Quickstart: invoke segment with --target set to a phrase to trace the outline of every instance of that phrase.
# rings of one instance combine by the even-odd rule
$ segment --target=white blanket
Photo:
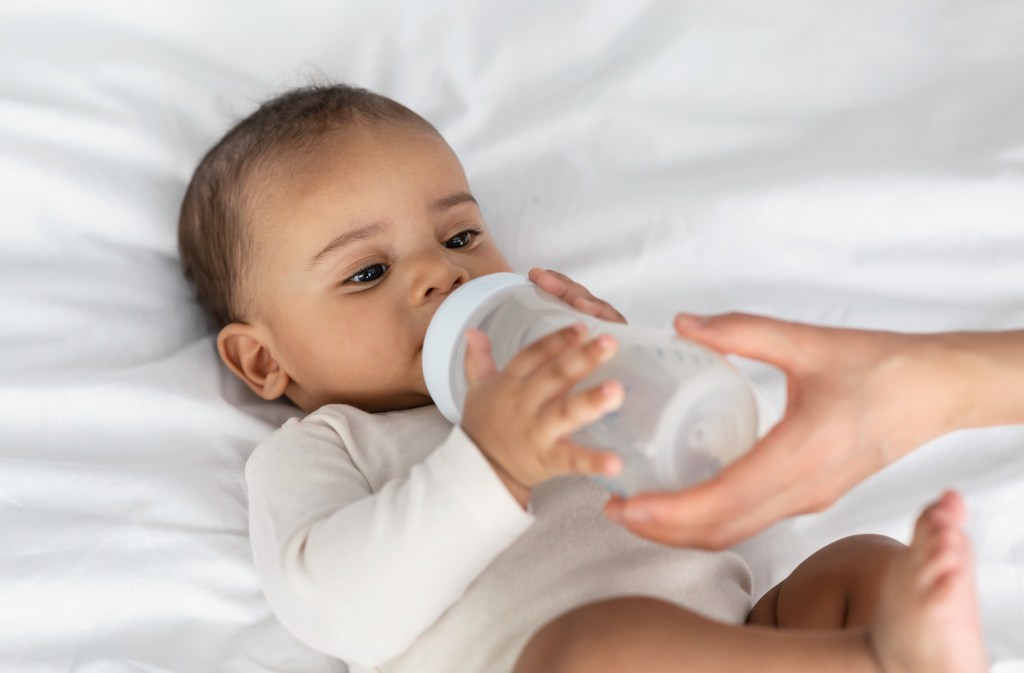
[[[0,669],[21,672],[220,671],[314,673],[344,669],[296,641],[277,624],[257,585],[249,554],[242,466],[252,446],[294,410],[257,400],[221,367],[176,261],[176,214],[184,186],[202,153],[261,99],[314,78],[341,79],[393,96],[431,119],[461,156],[485,215],[517,271],[537,265],[563,270],[612,302],[634,323],[667,326],[674,312],[746,310],[817,323],[920,331],[1024,327],[1024,6],[1014,2],[861,1],[528,2],[222,3],[12,2],[0,10],[0,548]],[[947,486],[963,490],[970,508],[986,637],[1002,672],[1024,663],[1024,427],[960,432],[935,442],[857,488],[826,513],[790,521],[743,545],[762,592],[818,547],[847,533],[880,532],[906,540],[915,512]],[[772,369],[744,364],[780,404],[784,383]]]

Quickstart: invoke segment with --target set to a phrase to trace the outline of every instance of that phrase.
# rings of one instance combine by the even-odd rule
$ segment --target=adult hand
[[[716,478],[681,492],[640,494],[627,500],[613,497],[606,505],[604,514],[641,536],[668,544],[719,549],[728,547],[787,516],[824,510],[851,487],[926,441],[957,428],[1023,421],[1024,333],[959,333],[924,335],[817,327],[737,313],[708,318],[676,316],[677,333],[718,351],[761,360],[782,369],[788,380],[786,416],[747,454],[725,468]]]

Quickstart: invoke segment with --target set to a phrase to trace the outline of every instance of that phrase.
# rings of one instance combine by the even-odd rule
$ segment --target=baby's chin
[[[426,391],[408,390],[406,391],[398,391],[394,394],[376,398],[363,400],[351,405],[371,413],[377,413],[406,410],[435,404]]]
[[[393,391],[376,391],[360,394],[334,392],[316,396],[286,395],[288,400],[307,413],[311,413],[325,406],[334,405],[347,405],[369,413],[378,413],[416,408],[434,404],[421,379],[409,388]]]

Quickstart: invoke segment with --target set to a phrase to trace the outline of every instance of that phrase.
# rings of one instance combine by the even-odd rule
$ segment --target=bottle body
[[[702,345],[680,339],[668,331],[634,327],[602,320],[580,313],[518,275],[460,314],[465,320],[461,333],[471,326],[486,332],[492,342],[492,354],[500,371],[522,348],[544,336],[573,323],[584,322],[591,336],[606,332],[617,338],[618,353],[575,387],[574,393],[613,379],[622,385],[626,395],[619,409],[576,431],[571,440],[583,445],[615,452],[623,458],[623,470],[617,477],[597,479],[605,488],[622,495],[655,490],[676,490],[708,478],[751,447],[756,439],[757,413],[751,389],[729,363]],[[465,339],[456,337],[446,381],[459,418],[467,387],[464,371]],[[428,387],[434,398],[439,376],[426,376]],[[424,347],[425,374],[432,329],[433,321]],[[433,320],[445,320],[444,303]]]

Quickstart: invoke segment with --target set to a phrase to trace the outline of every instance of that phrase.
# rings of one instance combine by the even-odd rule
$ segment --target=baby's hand
[[[627,323],[626,319],[613,307],[608,303],[593,296],[588,290],[565,275],[558,272],[534,267],[530,270],[528,276],[530,280],[547,292],[556,296],[575,309],[586,314],[608,321]]]
[[[483,452],[511,492],[524,507],[532,488],[551,477],[572,473],[615,475],[621,470],[621,460],[617,455],[587,448],[571,442],[566,437],[579,428],[597,420],[622,404],[624,392],[620,384],[611,380],[572,395],[571,389],[614,355],[617,345],[609,334],[585,342],[586,328],[576,324],[548,335],[529,345],[514,356],[500,373],[491,355],[489,338],[478,329],[467,332],[466,375],[469,384],[461,427]]]

